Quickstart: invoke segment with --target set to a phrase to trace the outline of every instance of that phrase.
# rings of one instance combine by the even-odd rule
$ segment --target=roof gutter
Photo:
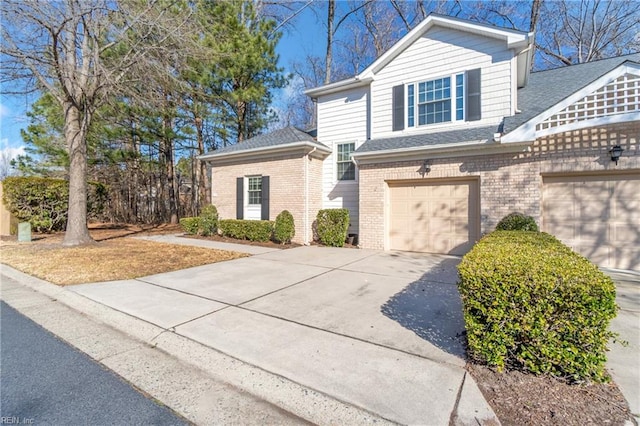
[[[308,141],[301,141],[292,143],[273,146],[262,147],[243,150],[216,153],[204,154],[197,157],[199,160],[208,161],[214,161],[220,159],[228,160],[229,159],[240,159],[270,152],[277,153],[285,152],[300,149],[307,149],[311,152],[316,152],[317,151],[327,156],[331,154],[331,150]]]
[[[357,165],[379,163],[414,160],[420,156],[427,156],[431,159],[440,158],[451,158],[453,153],[457,157],[495,154],[504,153],[516,153],[525,151],[530,142],[525,142],[518,144],[514,143],[507,145],[491,140],[484,139],[482,140],[471,141],[460,143],[452,143],[433,146],[425,146],[382,150],[358,153],[358,152],[351,154]]]
[[[361,87],[369,85],[374,79],[370,77],[366,78],[360,78],[357,76],[350,79],[338,81],[334,83],[306,90],[304,94],[314,99],[319,96],[326,95],[348,89]]]

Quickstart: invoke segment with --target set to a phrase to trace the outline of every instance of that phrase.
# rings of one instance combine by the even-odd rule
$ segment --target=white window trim
[[[334,142],[334,147],[333,152],[334,158],[332,162],[332,168],[333,180],[334,184],[348,185],[351,184],[358,183],[359,177],[359,171],[357,166],[353,160],[353,156],[350,161],[353,163],[355,168],[355,172],[354,179],[350,180],[342,180],[338,179],[338,146],[341,145],[354,143],[354,153],[356,149],[357,150],[360,144],[359,141],[345,141],[341,142]]]
[[[406,109],[405,120],[405,129],[409,130],[430,127],[447,126],[453,124],[462,123],[466,122],[466,88],[467,82],[465,76],[466,70],[461,70],[453,73],[430,77],[410,82],[405,84],[405,98],[404,100]],[[418,108],[419,104],[418,99],[418,84],[446,78],[450,78],[451,104],[451,120],[442,122],[423,124],[418,124],[419,118]],[[463,74],[463,119],[457,119],[456,75]],[[414,86],[414,125],[410,127],[409,122],[408,100],[409,93],[409,86]]]
[[[262,204],[249,204],[249,182],[250,178],[262,178],[264,175],[245,175],[244,178],[244,189],[243,200],[244,212],[243,217],[247,220],[261,220],[261,212]],[[257,210],[259,213],[257,219],[253,217],[249,217],[250,215],[248,214],[250,209],[252,211]]]

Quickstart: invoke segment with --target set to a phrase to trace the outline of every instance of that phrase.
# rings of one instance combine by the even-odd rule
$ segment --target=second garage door
[[[549,176],[543,178],[543,230],[554,235],[571,247],[600,266],[624,269],[640,270],[640,173],[574,176]]]
[[[478,180],[465,180],[443,181],[435,180],[433,181],[389,182],[390,217],[389,222],[389,249],[410,251],[455,254],[465,254],[479,237],[480,233]]]

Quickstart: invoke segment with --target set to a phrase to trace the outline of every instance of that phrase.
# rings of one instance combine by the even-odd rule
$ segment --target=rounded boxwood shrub
[[[515,212],[509,214],[500,220],[496,227],[496,230],[513,231],[534,231],[538,233],[539,229],[535,221],[531,216],[527,216],[521,213]]]
[[[200,217],[199,229],[198,231],[201,235],[206,236],[212,235],[217,233],[218,227],[218,222],[219,218],[217,208],[213,205],[208,205],[203,208]]]
[[[290,243],[292,238],[295,236],[295,230],[294,219],[292,215],[288,210],[284,210],[276,217],[273,235],[274,239],[278,242],[284,244]]]
[[[605,370],[606,352],[609,339],[616,336],[608,330],[609,321],[616,316],[615,287],[611,279],[585,258],[576,253],[549,234],[517,231],[496,231],[481,239],[463,258],[458,267],[460,281],[458,285],[461,296],[470,358],[501,369],[505,367],[527,371],[537,374],[547,374],[575,381],[590,380],[599,382],[608,380]]]
[[[270,240],[272,236],[274,223],[272,221],[256,220],[247,220],[225,219],[219,221],[219,227],[223,236],[245,240],[266,242]]]
[[[348,209],[325,209],[319,211],[316,219],[317,233],[319,241],[324,245],[338,247],[343,247],[346,240],[349,223],[349,213]]]

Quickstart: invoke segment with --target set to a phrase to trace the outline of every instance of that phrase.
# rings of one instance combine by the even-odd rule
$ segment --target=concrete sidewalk
[[[274,251],[278,251],[278,249],[252,245],[229,243],[194,238],[184,237],[183,234],[166,234],[164,235],[136,236],[134,238],[164,243],[185,245],[209,248],[224,250],[233,251],[255,255],[258,254],[262,254]]]

